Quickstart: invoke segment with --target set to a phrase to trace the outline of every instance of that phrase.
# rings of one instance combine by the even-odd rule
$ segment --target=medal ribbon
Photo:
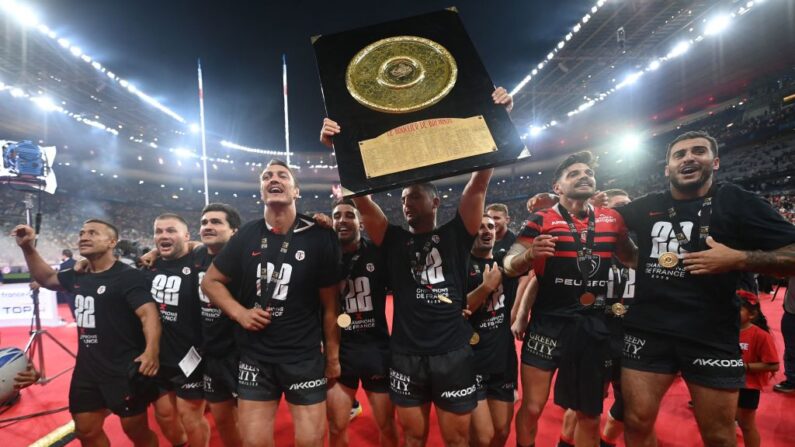
[[[675,204],[670,194],[668,195],[669,205],[667,212],[680,247],[685,249],[689,252],[694,252],[699,251],[706,245],[705,241],[709,234],[712,206],[712,196],[717,188],[713,185],[708,194],[703,200],[700,211],[699,222],[698,238],[692,238],[689,241],[685,236],[681,226],[681,222],[678,217]]]
[[[588,219],[585,245],[582,244],[580,235],[576,228],[570,215],[564,206],[558,204],[557,208],[559,213],[567,223],[570,232],[574,240],[577,256],[577,262],[582,278],[582,284],[583,294],[588,291],[589,266],[588,261],[592,255],[593,251],[595,232],[595,215],[593,207],[588,206]]]

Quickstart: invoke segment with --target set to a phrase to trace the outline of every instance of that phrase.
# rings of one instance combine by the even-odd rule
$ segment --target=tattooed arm
[[[713,274],[736,270],[741,270],[777,276],[795,276],[795,244],[790,244],[774,250],[766,251],[746,251],[736,250],[714,241],[710,236],[707,240],[708,249],[703,251],[685,254],[684,259],[685,268],[693,275]]]

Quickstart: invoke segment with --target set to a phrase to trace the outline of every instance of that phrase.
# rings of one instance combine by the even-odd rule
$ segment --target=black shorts
[[[84,377],[76,371],[72,377],[69,392],[69,411],[73,414],[77,413],[92,412],[107,409],[121,417],[128,417],[137,415],[145,412],[151,400],[133,393],[131,384],[127,378],[121,378],[100,380]]]
[[[541,315],[533,319],[528,326],[523,344],[522,363],[547,371],[559,369],[554,388],[554,401],[557,405],[593,415],[601,414],[606,382],[609,380],[612,363],[610,356],[610,333],[605,323],[605,317],[601,312],[564,318]]]
[[[325,375],[325,357],[318,351],[312,358],[291,363],[269,363],[256,360],[243,354],[239,362],[237,392],[240,399],[256,401],[278,401],[283,393],[288,403],[298,405],[310,405],[326,401],[327,385],[327,379]]]
[[[205,399],[209,402],[214,403],[224,402],[236,398],[238,367],[239,369],[239,356],[236,351],[225,357],[215,357],[206,355],[203,359],[204,364],[203,387]]]
[[[742,409],[754,410],[758,409],[760,398],[760,390],[744,388],[739,389],[738,407]]]
[[[489,399],[513,403],[514,401],[514,392],[517,386],[517,379],[516,374],[512,374],[508,371],[502,373],[476,374],[476,383],[477,389],[476,393],[478,401]]]
[[[176,396],[185,400],[204,400],[204,361],[192,372],[191,377],[185,377],[181,369],[178,367],[161,366],[157,376],[158,387],[161,395],[166,393],[175,392]]]
[[[390,397],[394,404],[403,407],[411,407],[418,406],[431,402],[443,410],[460,414],[472,411],[477,405],[474,365],[474,354],[470,346],[468,345],[447,353],[436,355],[413,355],[393,353],[390,371]]]
[[[338,380],[338,382],[350,389],[357,390],[360,380],[365,391],[380,393],[387,393],[389,389],[388,375],[389,353],[388,349],[358,349],[341,352],[340,358],[341,368],[341,376]]]
[[[624,355],[622,361],[622,367],[635,370],[665,374],[681,373],[686,382],[690,382],[703,386],[720,389],[739,389],[745,385],[745,370],[738,343],[721,347],[700,343],[693,340],[643,331],[632,328],[625,328],[625,336]]]
[[[522,350],[521,359],[522,363],[547,371],[552,371],[557,368],[563,348],[564,350],[562,335],[567,325],[566,321],[560,318],[543,316],[534,316],[530,321],[525,332]]]

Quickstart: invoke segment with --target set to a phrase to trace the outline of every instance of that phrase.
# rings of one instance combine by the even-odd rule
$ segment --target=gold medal
[[[679,263],[679,259],[676,253],[670,252],[665,252],[659,255],[658,262],[661,267],[669,269],[676,267]]]
[[[621,303],[613,303],[611,307],[612,313],[616,316],[622,316],[626,314],[627,310],[625,305]]]
[[[470,339],[469,343],[473,346],[478,344],[480,340],[480,337],[478,333],[474,331]]]
[[[337,321],[337,325],[342,328],[346,328],[350,326],[352,322],[351,316],[347,313],[343,313],[338,316]]]
[[[439,294],[438,296],[437,294],[437,299],[445,303],[452,304],[453,302],[450,298],[445,295]]]
[[[582,305],[587,306],[593,305],[596,300],[596,298],[594,294],[589,292],[586,292],[581,295],[579,300]]]

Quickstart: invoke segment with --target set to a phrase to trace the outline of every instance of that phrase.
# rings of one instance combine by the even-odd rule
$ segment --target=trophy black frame
[[[314,37],[313,42],[327,116],[339,123],[342,132],[333,139],[341,185],[353,195],[361,195],[393,189],[415,183],[453,176],[482,169],[515,162],[525,147],[505,108],[494,104],[491,94],[495,88],[456,10],[446,9],[421,15],[328,35]],[[398,114],[379,112],[366,107],[355,100],[348,91],[346,85],[346,71],[349,63],[359,51],[378,40],[403,35],[423,37],[439,43],[451,53],[458,67],[458,75],[455,85],[448,95],[436,104],[418,111]],[[443,162],[367,179],[359,147],[360,141],[374,138],[390,130],[409,123],[434,118],[468,118],[482,114],[498,149],[493,152]]]

